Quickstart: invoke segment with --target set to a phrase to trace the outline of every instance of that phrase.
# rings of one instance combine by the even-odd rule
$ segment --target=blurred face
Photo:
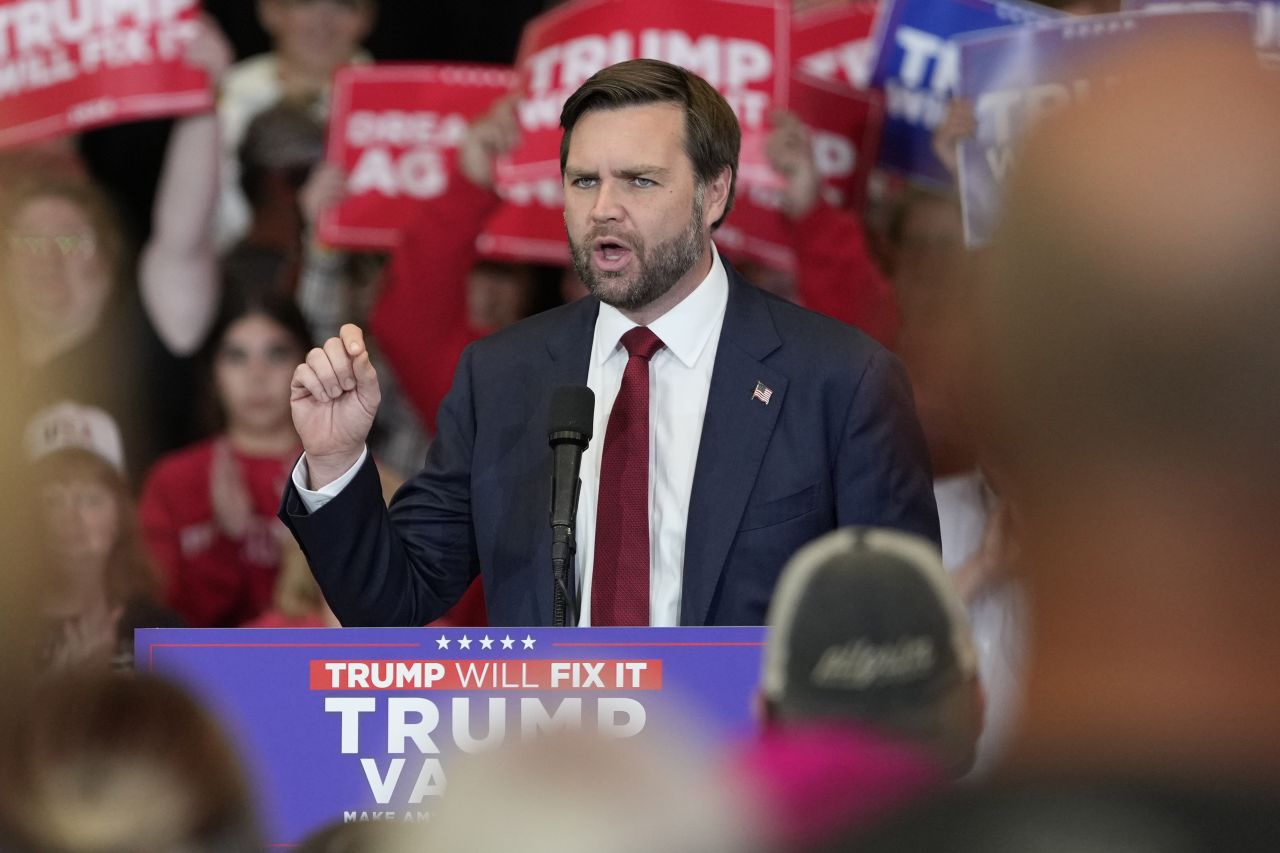
[[[348,63],[371,28],[373,20],[373,6],[368,0],[265,0],[260,7],[264,26],[273,37],[275,51],[289,63],[319,74],[327,75],[337,68]]]
[[[5,237],[4,255],[7,286],[22,327],[29,333],[59,335],[95,327],[110,296],[112,282],[97,250],[96,237],[91,222],[78,205],[64,198],[50,196],[34,198],[18,210]]]
[[[244,317],[228,327],[215,357],[214,374],[218,394],[230,427],[258,432],[280,429],[290,423],[290,383],[293,371],[304,355],[288,330],[267,316],[255,314]]]
[[[708,250],[710,227],[724,209],[720,192],[714,204],[704,205],[705,190],[696,181],[692,164],[684,150],[684,111],[671,104],[654,104],[610,110],[594,110],[580,117],[573,129],[565,167],[565,222],[576,271],[588,289],[606,303],[627,311],[650,305],[678,285],[692,289],[702,277],[696,274]]]
[[[105,563],[116,543],[119,534],[120,508],[115,495],[109,487],[94,480],[76,479],[65,482],[48,484],[41,489],[49,538],[55,554],[64,561],[76,564]]]

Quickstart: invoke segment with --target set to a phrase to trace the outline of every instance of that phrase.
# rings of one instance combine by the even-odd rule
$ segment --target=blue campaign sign
[[[1255,15],[1255,46],[1259,53],[1271,63],[1280,63],[1280,0],[1124,0],[1121,7],[1125,11],[1145,11],[1153,13],[1162,13],[1244,7],[1252,9]]]
[[[877,59],[872,74],[872,85],[885,90],[886,118],[881,145],[880,165],[935,184],[950,184],[951,178],[931,150],[932,130],[940,123],[955,89],[959,61],[954,37],[963,33],[1059,17],[1063,14],[1055,10],[1015,0],[888,0],[877,22],[874,38]]]
[[[1198,36],[1215,33],[1238,39],[1242,50],[1249,50],[1254,16],[1248,10],[1218,10],[1156,16],[1137,12],[1054,20],[959,38],[959,69],[958,96],[972,101],[978,131],[959,145],[959,176],[966,244],[973,248],[989,242],[997,223],[1002,186],[1017,144],[1036,119],[1115,82],[1114,78],[1098,79],[1092,69],[1107,57],[1132,52],[1146,42],[1172,36]]]
[[[600,729],[615,737],[644,736],[646,729],[668,730],[692,721],[704,737],[725,742],[746,737],[753,731],[752,698],[759,680],[764,628],[415,629],[147,629],[136,632],[136,667],[169,677],[188,687],[229,730],[249,770],[271,846],[290,846],[321,825],[337,820],[425,820],[444,792],[452,759],[504,742],[567,727]]]

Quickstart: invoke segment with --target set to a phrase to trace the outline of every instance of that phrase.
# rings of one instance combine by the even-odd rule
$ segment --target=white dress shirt
[[[728,297],[727,275],[715,249],[710,273],[688,297],[648,326],[666,344],[649,362],[649,411],[650,625],[675,627],[679,622],[687,520],[694,475],[713,368]],[[582,487],[577,518],[577,573],[581,604],[580,625],[590,625],[590,607],[600,466],[609,418],[629,356],[620,343],[621,336],[637,325],[615,308],[602,304],[596,322],[587,383],[596,396],[593,438],[583,455],[581,471]]]
[[[691,294],[648,327],[666,344],[649,362],[650,625],[678,626],[679,622],[687,518],[711,377],[728,299],[728,278],[713,244],[711,271]],[[600,467],[609,416],[629,357],[619,339],[637,325],[615,308],[602,304],[595,325],[587,382],[596,396],[592,440],[581,460],[582,487],[577,517],[577,576],[581,605],[580,625],[590,625],[590,601]],[[342,477],[316,491],[308,488],[304,456],[293,469],[292,480],[308,512],[317,511],[351,481],[367,456],[367,451]]]

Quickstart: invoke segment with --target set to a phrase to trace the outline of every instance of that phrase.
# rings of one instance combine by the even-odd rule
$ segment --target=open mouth
[[[603,271],[614,272],[621,270],[628,264],[632,256],[632,249],[616,238],[602,237],[594,241],[592,254],[596,266]]]

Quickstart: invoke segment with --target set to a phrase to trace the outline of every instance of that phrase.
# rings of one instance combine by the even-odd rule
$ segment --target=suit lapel
[[[551,454],[545,439],[545,431],[549,416],[549,403],[554,389],[562,385],[586,385],[599,302],[593,297],[586,297],[565,308],[567,316],[546,338],[546,349],[550,358],[544,387],[540,389],[540,401],[534,409],[541,413],[541,419],[528,426],[544,439],[535,443],[538,461],[536,478],[545,494],[538,505],[546,505],[546,513],[550,511]],[[545,582],[534,585],[540,624],[552,625],[553,609],[550,560],[551,536],[547,520],[544,516],[538,523],[538,532],[531,557],[537,565],[545,566]]]
[[[680,623],[688,625],[704,625],[729,552],[786,395],[787,378],[763,363],[764,358],[781,344],[763,295],[726,265],[730,283],[730,293],[714,366],[693,483],[687,522]],[[752,397],[759,382],[772,391],[768,404]]]

